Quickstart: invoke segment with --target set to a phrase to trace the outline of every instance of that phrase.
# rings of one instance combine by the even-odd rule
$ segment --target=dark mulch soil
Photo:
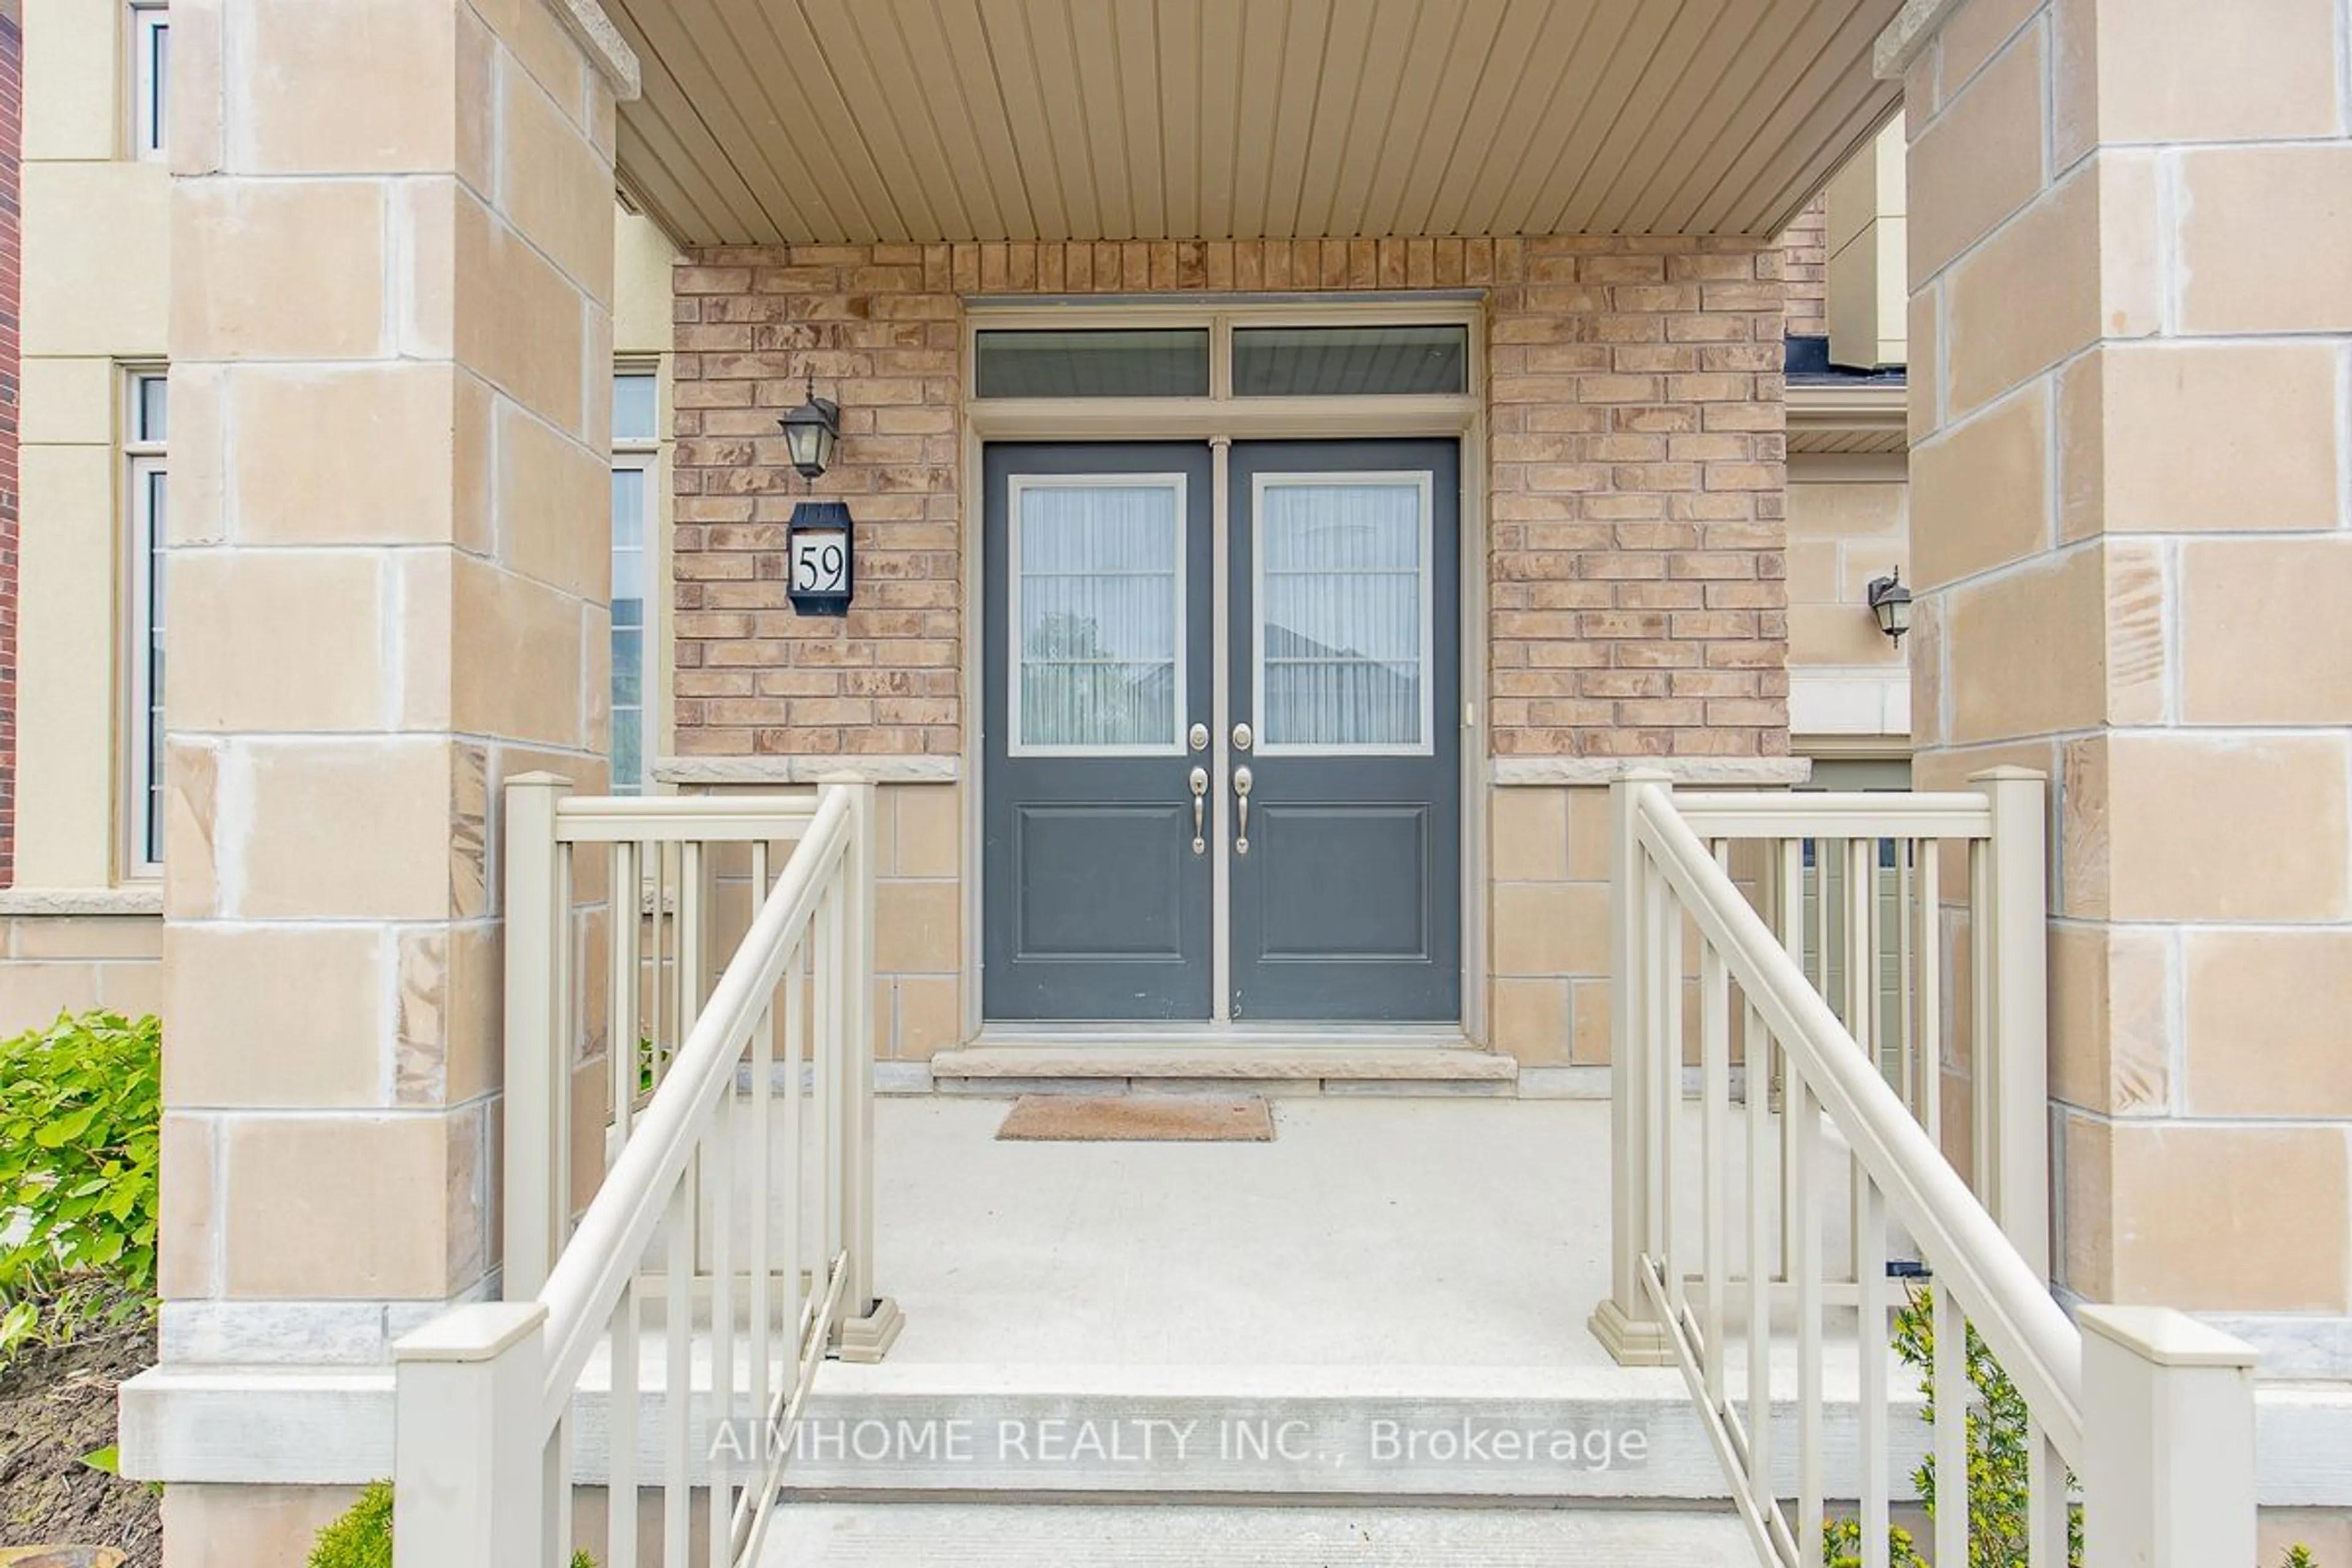
[[[161,1562],[160,1497],[146,1485],[101,1473],[81,1463],[81,1457],[116,1443],[116,1385],[152,1363],[155,1346],[152,1324],[131,1330],[97,1333],[71,1346],[28,1346],[0,1376],[0,1546],[57,1543],[113,1547],[124,1552],[129,1568],[152,1568]]]

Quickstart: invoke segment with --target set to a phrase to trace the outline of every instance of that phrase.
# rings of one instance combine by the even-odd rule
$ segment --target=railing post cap
[[[2084,1333],[2115,1343],[2152,1364],[2171,1367],[2216,1367],[2251,1370],[2257,1364],[2258,1353],[2251,1344],[2177,1310],[2160,1307],[2085,1303],[2077,1310],[2077,1322]]]
[[[2043,772],[2014,764],[2000,764],[1972,773],[1965,776],[1969,783],[2000,783],[2011,782],[2047,784],[2048,775]]]
[[[482,1363],[493,1360],[543,1326],[549,1315],[544,1302],[536,1300],[518,1302],[478,1302],[457,1307],[403,1336],[394,1346],[394,1361],[404,1363]]]

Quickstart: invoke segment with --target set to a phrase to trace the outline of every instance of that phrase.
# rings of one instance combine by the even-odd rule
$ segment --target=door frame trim
[[[964,619],[961,680],[963,779],[961,1035],[969,1042],[985,1025],[982,983],[984,773],[981,731],[985,677],[984,490],[983,449],[991,441],[1201,441],[1213,450],[1213,560],[1225,566],[1230,526],[1228,453],[1233,440],[1451,438],[1460,442],[1460,726],[1462,1034],[1473,1045],[1487,1041],[1487,802],[1484,773],[1489,642],[1485,296],[1451,293],[1432,298],[1315,300],[1230,297],[1095,304],[1055,301],[968,306],[962,322],[961,516]],[[980,399],[971,395],[976,333],[985,328],[1202,326],[1211,331],[1212,396],[1202,398]],[[1381,325],[1462,325],[1468,331],[1467,393],[1462,395],[1234,398],[1213,395],[1228,383],[1234,326]],[[1224,865],[1218,868],[1214,1009],[1204,1039],[1231,1029]],[[1219,844],[1227,837],[1230,785],[1221,745],[1213,791]],[[1217,660],[1230,658],[1225,595],[1216,599]],[[1214,731],[1221,738],[1230,723],[1225,682],[1216,680]]]

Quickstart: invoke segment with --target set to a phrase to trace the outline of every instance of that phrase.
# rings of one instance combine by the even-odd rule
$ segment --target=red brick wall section
[[[1780,250],[1741,241],[1460,238],[707,248],[675,271],[677,747],[687,755],[953,754],[962,744],[963,545],[959,413],[962,298],[971,295],[1486,289],[1489,300],[1492,749],[1501,755],[1759,755],[1787,751]],[[845,621],[796,616],[784,592],[785,522],[806,493],[846,500],[858,524],[856,602]],[[836,467],[811,488],[789,468],[776,422],[811,375],[844,409]]]
[[[21,28],[15,16],[0,13],[0,886],[13,885],[19,570],[19,440],[21,222]]]

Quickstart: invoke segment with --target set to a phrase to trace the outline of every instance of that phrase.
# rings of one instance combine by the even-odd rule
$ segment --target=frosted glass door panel
[[[1182,480],[1156,479],[1112,483],[1036,483],[1013,481],[1013,733],[1016,751],[1150,755],[1181,751],[1183,584]]]
[[[1364,481],[1261,483],[1257,510],[1256,708],[1264,747],[1338,752],[1423,752],[1428,749],[1426,665],[1429,637],[1429,487],[1424,476]]]

